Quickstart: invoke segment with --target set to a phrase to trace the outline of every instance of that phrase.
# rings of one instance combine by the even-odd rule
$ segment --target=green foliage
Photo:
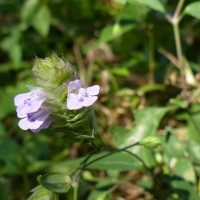
[[[51,174],[50,174],[42,176],[38,176],[38,180],[41,185],[47,189],[54,192],[59,193],[66,193],[70,188],[72,184],[72,182],[69,176],[64,175],[66,174],[58,173],[53,173]]]
[[[200,19],[200,15],[199,11],[200,7],[200,1],[196,1],[198,2],[194,2],[190,4],[184,9],[183,13],[186,14],[190,15],[198,19]]]

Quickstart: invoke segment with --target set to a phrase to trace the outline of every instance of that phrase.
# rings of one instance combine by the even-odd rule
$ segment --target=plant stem
[[[187,92],[185,82],[185,71],[183,55],[182,50],[182,46],[180,36],[179,24],[181,19],[180,17],[180,13],[183,6],[185,0],[179,0],[179,2],[177,6],[176,10],[171,20],[171,25],[172,23],[174,33],[176,49],[178,61],[179,68],[181,76],[181,86],[183,91],[183,95],[186,100],[187,98]]]
[[[78,184],[74,185],[73,189],[74,187],[73,200],[78,200],[78,194],[77,196],[78,190]]]
[[[155,70],[155,65],[154,50],[154,37],[153,28],[153,24],[150,24],[149,42],[149,82],[150,84],[154,84],[155,80],[154,76]]]
[[[179,1],[174,14],[174,17],[178,17],[179,16],[182,9],[183,5],[185,1],[186,0],[179,0]]]

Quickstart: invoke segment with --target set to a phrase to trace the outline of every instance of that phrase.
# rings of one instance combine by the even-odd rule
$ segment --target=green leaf
[[[9,138],[4,137],[0,137],[0,161],[1,165],[0,170],[0,175],[17,175],[23,173],[23,170],[25,163],[24,159],[22,155],[22,150],[18,144],[13,140]]]
[[[99,42],[100,43],[106,43],[118,37],[119,37],[129,31],[133,29],[134,27],[135,29],[135,25],[133,23],[131,24],[125,24],[115,23],[114,25],[110,25],[105,27],[102,31],[100,35]]]
[[[141,140],[148,136],[149,136],[155,133],[155,132],[158,127],[161,120],[168,110],[168,108],[151,107],[140,110],[135,110],[133,111],[135,119],[136,119],[136,125],[134,126],[129,130],[124,131],[124,135],[123,133],[121,134],[117,132],[113,132],[111,133],[113,137],[114,141],[118,148],[119,147],[123,147],[132,144]],[[153,112],[153,116],[152,118],[152,114]]]
[[[196,182],[196,178],[195,171],[194,171],[192,163],[187,159],[185,158],[181,158],[183,159],[179,159],[176,164],[174,170],[174,174],[192,183],[195,183]]]
[[[200,19],[200,1],[196,1],[198,2],[194,2],[192,3],[187,6],[186,7],[183,12],[185,14],[191,15],[192,16],[198,19]]]
[[[21,45],[17,44],[16,44],[10,49],[9,54],[10,58],[14,66],[19,66],[21,64],[22,56],[22,49]]]
[[[137,3],[143,4],[151,8],[152,9],[153,9],[159,12],[163,13],[167,12],[165,10],[165,8],[161,1],[159,0],[128,0],[128,2],[136,4]]]
[[[196,162],[200,164],[200,152],[199,154],[200,150],[200,143],[199,143],[195,141],[188,141],[187,145],[187,149],[189,153],[191,159]]]
[[[187,181],[186,181],[179,179],[170,179],[172,180],[171,183],[173,189],[178,193],[180,197],[179,199],[188,200],[200,200],[200,198],[197,192],[191,184]]]
[[[54,194],[53,192],[46,189],[40,185],[38,186],[31,191],[32,192],[34,193],[26,200],[58,200],[58,196],[55,192]]]
[[[136,20],[138,22],[144,21],[147,16],[149,9],[149,8],[144,5],[140,4],[134,5],[136,4],[127,4],[117,16],[117,19],[124,20]]]
[[[200,111],[200,106],[197,104],[192,106],[188,113],[188,119],[187,124],[188,122],[187,126],[188,128],[187,132],[188,136],[190,139],[191,140],[195,141],[200,143],[200,136],[199,131],[200,133],[200,127],[199,123],[200,119],[200,114],[199,109]]]
[[[53,174],[49,174],[42,176],[38,176],[38,180],[42,186],[49,190],[50,190],[57,193],[66,193],[70,188],[72,184],[72,181],[70,177],[64,174],[60,173],[51,173]]]
[[[183,142],[179,140],[178,136],[173,133],[171,133],[170,136],[166,136],[168,137],[167,141],[163,141],[163,142],[162,146],[166,156],[167,154],[170,158],[170,159],[174,157],[179,158],[180,158],[184,156],[185,148],[185,144],[183,144]]]
[[[109,193],[111,193],[113,186],[115,182],[114,183],[113,179],[101,179],[97,185],[92,189],[92,191],[89,196],[87,200],[107,200],[108,198]]]
[[[133,111],[135,119],[136,119],[136,125],[134,126],[130,129],[129,130],[125,129],[122,131],[118,131],[117,129],[113,129],[111,132],[113,139],[114,142],[118,148],[121,148],[135,143],[140,141],[146,137],[155,134],[155,132],[158,127],[161,120],[168,110],[167,108],[150,107],[142,110],[135,110]],[[136,146],[138,147],[131,148],[131,152],[135,153],[136,154],[145,162],[148,167],[152,167],[157,164],[156,163],[153,152],[146,148],[142,146]],[[152,118],[152,114],[153,112],[153,116]]]
[[[125,152],[117,152],[119,153],[112,154],[109,156],[103,158],[93,163],[87,167],[88,169],[105,170],[114,170],[123,171],[135,169],[143,169],[142,163],[136,158],[132,155]],[[52,170],[57,170],[65,172],[66,171],[71,170],[79,166],[79,164],[86,158],[84,157],[82,158],[81,158],[69,161],[59,163],[52,166]],[[94,160],[108,153],[109,152],[102,152],[104,153],[99,153],[92,156],[89,160],[89,162]]]
[[[22,6],[20,15],[21,19],[21,21],[25,22],[26,23],[30,23],[32,19],[32,18],[37,11],[37,10],[39,6],[39,1],[37,0],[26,0],[24,4]]]
[[[115,75],[124,76],[129,76],[130,74],[129,70],[125,68],[114,68],[110,70],[111,73]]]
[[[50,10],[46,5],[42,5],[38,10],[34,16],[33,16],[32,20],[32,24],[35,29],[42,37],[46,37],[48,34],[51,22],[51,14]]]

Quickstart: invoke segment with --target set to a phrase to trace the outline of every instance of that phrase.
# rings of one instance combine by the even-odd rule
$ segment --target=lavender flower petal
[[[27,92],[29,93],[20,94],[16,96],[15,95],[14,102],[15,106],[19,106],[24,103],[24,102],[27,98],[27,95],[28,97],[31,93],[32,92]]]
[[[31,100],[26,102],[23,104],[17,107],[16,112],[17,110],[17,115],[20,119],[21,118],[25,117],[28,113],[32,113],[37,111],[41,106],[42,104],[45,100],[46,99],[43,99],[39,100],[35,100],[31,101]]]
[[[70,82],[68,86],[68,94],[70,94],[70,93],[75,91],[75,92],[79,90],[82,86],[82,82],[81,81],[77,79],[78,80],[72,81]]]
[[[80,80],[76,80],[76,82],[74,81],[70,82],[68,88],[68,92],[70,91],[72,93],[68,93],[67,103],[67,108],[70,110],[75,110],[79,109],[83,107],[87,107],[92,105],[98,98],[98,97],[94,95],[97,95],[99,93],[100,87],[101,86],[95,85],[91,87],[85,88],[87,89],[81,88],[81,85],[77,85],[81,83]],[[72,92],[72,91],[75,90],[75,92]]]
[[[98,95],[99,94],[100,86],[98,85],[94,85],[94,86],[89,87],[85,90],[91,95]]]
[[[95,101],[99,98],[96,96],[91,96],[87,98],[84,98],[84,102],[83,100],[82,105],[84,107],[88,107],[95,103]]]
[[[67,103],[67,108],[70,110],[76,110],[82,108],[82,104],[80,102],[78,98],[78,95],[77,95],[73,93],[72,92],[69,96],[68,94]]]
[[[33,113],[29,113],[25,118],[20,120],[18,124],[21,129],[23,130],[34,129],[38,129],[44,122],[49,116],[51,113],[51,111],[45,108],[46,109],[42,108],[44,109],[39,109],[38,111]]]
[[[47,118],[39,128],[35,129],[29,129],[34,133],[38,133],[40,130],[48,128],[53,121],[51,118]]]

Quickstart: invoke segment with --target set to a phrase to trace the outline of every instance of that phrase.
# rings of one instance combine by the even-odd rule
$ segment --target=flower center
[[[34,113],[30,113],[27,115],[27,119],[31,122],[37,121],[36,120],[36,115],[35,117]]]

